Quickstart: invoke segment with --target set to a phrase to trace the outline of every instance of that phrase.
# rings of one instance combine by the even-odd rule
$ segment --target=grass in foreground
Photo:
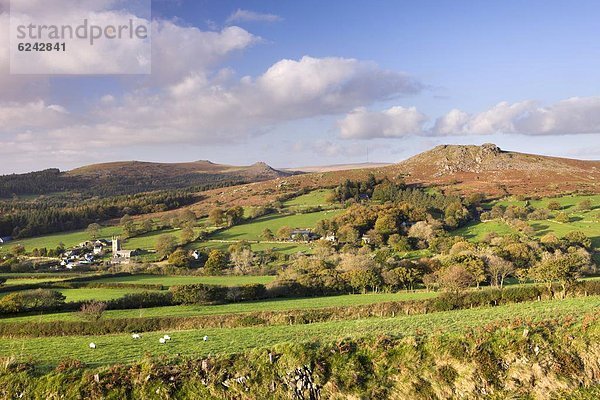
[[[385,293],[358,295],[348,295],[292,299],[276,299],[262,301],[203,306],[197,305],[159,307],[142,309],[116,310],[105,311],[102,318],[132,318],[173,316],[174,317],[184,317],[208,315],[217,315],[267,311],[283,311],[332,307],[368,305],[383,302],[414,300],[418,300],[435,297],[437,292],[417,292]],[[37,322],[60,321],[74,321],[80,319],[76,313],[55,313],[47,314],[23,316],[0,319],[0,323],[5,322]]]
[[[600,301],[600,296],[593,297],[514,304],[490,308],[483,308],[392,318],[377,318],[286,326],[273,326],[195,330],[172,332],[143,333],[141,340],[133,340],[129,334],[84,337],[78,336],[0,340],[0,357],[14,356],[20,359],[32,358],[42,365],[53,365],[64,358],[76,358],[90,365],[122,363],[132,362],[141,358],[146,354],[172,356],[178,353],[182,355],[204,356],[217,353],[230,354],[253,348],[266,348],[283,342],[321,342],[335,340],[346,337],[357,338],[381,335],[403,336],[421,333],[462,332],[470,328],[483,326],[490,323],[520,318],[536,321],[567,316],[581,318],[584,314],[597,311]],[[167,333],[174,339],[166,344],[160,344],[158,339]],[[98,347],[92,350],[87,346],[93,341]],[[208,335],[208,341],[201,340],[204,335]]]

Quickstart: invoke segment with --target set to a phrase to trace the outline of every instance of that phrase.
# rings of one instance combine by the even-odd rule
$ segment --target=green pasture
[[[290,299],[276,299],[261,301],[202,306],[198,305],[174,306],[124,310],[110,310],[105,312],[102,318],[132,318],[172,316],[177,317],[187,317],[207,315],[218,315],[270,311],[284,311],[306,309],[314,309],[330,307],[358,306],[386,302],[414,300],[420,300],[437,296],[435,292],[416,291],[412,292],[343,295],[336,296]],[[0,323],[5,322],[37,322],[60,321],[71,321],[79,319],[77,313],[58,313],[22,316],[0,319]]]
[[[575,230],[579,230],[592,239],[593,246],[600,249],[600,224],[597,220],[596,216],[600,211],[600,195],[586,196],[573,196],[575,195],[555,198],[545,198],[538,200],[531,200],[530,203],[535,208],[547,207],[548,203],[555,201],[561,204],[563,211],[567,213],[571,220],[567,223],[560,223],[551,218],[547,220],[527,221],[534,228],[536,236],[540,237],[548,233],[553,233],[560,237],[564,236],[568,233]],[[475,222],[468,225],[453,232],[454,235],[461,236],[474,241],[479,241],[489,232],[494,232],[500,235],[505,235],[517,232],[503,221],[498,220],[483,222]],[[591,200],[592,210],[585,211],[581,211],[576,208],[581,201],[586,200]],[[506,206],[513,204],[523,206],[526,202],[509,199],[496,202],[495,204]],[[552,215],[556,215],[556,210]]]
[[[43,365],[56,365],[58,361],[67,358],[79,359],[88,365],[126,363],[141,359],[145,354],[162,355],[173,358],[175,354],[198,357],[213,354],[229,354],[252,349],[271,349],[279,343],[329,342],[343,338],[375,337],[379,335],[388,335],[398,337],[425,333],[429,334],[446,333],[462,334],[469,329],[517,319],[532,322],[568,316],[576,320],[581,320],[585,314],[596,312],[600,304],[600,297],[593,297],[514,304],[489,308],[480,308],[392,318],[373,318],[298,325],[284,325],[176,331],[145,333],[140,340],[133,340],[129,334],[94,336],[78,336],[10,339],[0,341],[0,357],[15,357],[22,360],[32,359]],[[168,333],[173,339],[165,344],[160,344],[158,339]],[[96,343],[96,349],[89,348],[89,342]],[[208,341],[202,340],[206,334]]]
[[[128,294],[134,293],[138,293],[149,290],[145,289],[131,288],[77,288],[75,289],[55,289],[62,293],[66,298],[67,302],[89,301],[93,300],[98,301],[106,301],[118,299]]]
[[[287,226],[291,228],[313,228],[318,221],[331,218],[342,212],[341,210],[331,210],[312,213],[285,215],[268,215],[244,224],[239,225],[217,232],[210,237],[210,239],[217,240],[229,240],[233,241],[250,240],[256,241],[262,240],[261,235],[264,230],[268,228],[275,234],[282,227]]]
[[[326,201],[327,196],[333,191],[329,189],[319,189],[300,196],[291,199],[284,202],[283,205],[286,207],[306,207],[327,206],[331,204]]]
[[[91,239],[85,229],[77,231],[47,235],[31,238],[17,240],[8,243],[0,247],[0,253],[8,251],[14,246],[18,244],[23,245],[28,253],[35,248],[41,249],[39,248],[55,249],[62,243],[67,248],[72,248],[80,243]],[[114,235],[119,235],[123,232],[120,226],[108,226],[101,228],[99,237],[109,239]]]

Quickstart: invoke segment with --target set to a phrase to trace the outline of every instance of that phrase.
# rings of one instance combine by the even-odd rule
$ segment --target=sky
[[[102,74],[22,75],[10,73],[9,1],[0,0],[0,174],[18,173],[54,167],[64,170],[93,163],[121,160],[180,162],[207,159],[217,163],[248,165],[261,160],[275,167],[290,167],[371,162],[397,162],[439,144],[473,144],[494,143],[507,150],[584,159],[600,159],[600,29],[600,3],[596,1],[427,1],[387,1],[153,0],[151,6],[152,57],[150,75]],[[119,10],[119,0],[95,0],[95,13],[119,20],[133,11]],[[69,67],[87,68],[86,61],[110,69],[124,60],[116,50],[113,56],[70,60]],[[42,0],[12,0],[26,4],[39,16],[53,12]],[[90,0],[67,0],[87,7]]]

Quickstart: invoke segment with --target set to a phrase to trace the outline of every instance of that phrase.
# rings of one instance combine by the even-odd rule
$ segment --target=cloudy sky
[[[600,26],[597,21],[600,5],[597,1],[407,1],[385,1],[153,0],[152,5],[152,75],[10,75],[9,63],[8,0],[0,1],[0,173],[22,172],[52,167],[67,169],[91,163],[119,160],[141,160],[170,162],[209,159],[215,162],[243,165],[261,160],[279,168],[357,162],[395,162],[441,143],[481,144],[489,141],[511,150],[587,159],[600,159]],[[94,1],[96,12],[117,19],[127,14],[114,7],[117,0]],[[117,52],[115,56],[71,61],[78,63],[91,62],[109,67],[123,59]],[[14,0],[28,3],[42,15],[48,2],[36,0]],[[72,0],[87,5],[90,0]]]

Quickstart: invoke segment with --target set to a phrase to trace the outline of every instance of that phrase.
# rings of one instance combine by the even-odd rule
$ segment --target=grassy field
[[[127,288],[78,288],[76,289],[58,289],[62,294],[66,296],[66,301],[71,302],[86,301],[90,300],[103,301],[113,300],[124,296],[131,293],[138,293],[144,291],[148,291],[147,289]]]
[[[592,196],[566,196],[555,198],[546,198],[530,201],[531,205],[536,208],[542,208],[547,207],[548,203],[555,201],[561,204],[563,211],[567,213],[572,220],[567,223],[563,223],[557,222],[552,219],[535,221],[527,221],[535,229],[535,235],[539,237],[551,232],[561,237],[574,230],[580,230],[590,237],[595,248],[600,250],[600,223],[597,222],[596,216],[600,211],[600,195]],[[504,222],[499,220],[492,220],[494,221],[472,223],[464,227],[453,232],[454,235],[462,236],[470,240],[478,241],[482,239],[486,233],[493,232],[503,235],[517,232]],[[581,211],[577,209],[577,205],[584,200],[590,200],[592,206],[592,210],[586,211]],[[525,202],[514,200],[503,200],[495,203],[503,206],[516,205],[524,206]]]
[[[62,243],[67,248],[73,247],[80,243],[90,239],[89,234],[82,230],[65,233],[61,233],[13,241],[8,243],[4,246],[0,246],[0,253],[8,251],[14,246],[18,244],[23,245],[28,252],[36,248],[42,248],[53,249],[57,247]],[[118,235],[122,233],[121,227],[116,226],[111,226],[107,227],[103,227],[100,231],[100,237],[109,239],[114,235]]]
[[[154,250],[157,242],[158,238],[163,235],[172,235],[176,237],[180,242],[181,238],[182,229],[165,229],[161,230],[155,231],[128,239],[124,241],[124,247],[131,249]],[[201,229],[200,228],[196,228],[194,233],[199,234]]]
[[[592,208],[596,208],[600,207],[600,195],[566,195],[568,196],[555,197],[549,198],[549,197],[536,200],[530,200],[529,204],[536,208],[546,208],[550,202],[558,202],[563,207],[562,210],[568,212],[572,212],[577,211],[576,208],[579,203],[584,200],[590,200],[592,204]],[[509,199],[502,200],[495,203],[503,206],[514,205],[524,205],[524,201],[521,201],[509,198]]]
[[[48,282],[55,282],[60,281],[66,278],[54,277],[45,277],[43,278],[24,278],[20,279],[12,278],[7,279],[5,285],[10,286],[30,284],[36,284]]]
[[[340,214],[341,210],[332,210],[312,213],[288,215],[270,215],[259,218],[251,222],[233,227],[216,233],[211,235],[210,239],[217,240],[228,240],[232,241],[249,240],[261,240],[261,234],[267,227],[274,233],[283,226],[288,226],[291,228],[313,228],[319,220],[328,219]]]
[[[180,276],[176,275],[172,276],[158,275],[132,275],[134,276],[114,277],[103,278],[92,281],[95,283],[125,283],[170,286],[192,284],[200,284],[198,283],[213,285],[234,286],[246,284],[266,284],[274,280],[275,276]]]
[[[144,333],[141,340],[133,340],[129,334],[84,337],[80,336],[15,339],[0,341],[0,356],[7,357],[12,356],[22,359],[31,358],[44,365],[55,365],[60,359],[75,358],[91,365],[133,362],[147,354],[172,356],[176,353],[183,355],[204,356],[217,353],[228,354],[255,348],[264,349],[285,342],[325,342],[345,338],[375,337],[381,335],[401,336],[422,333],[460,333],[470,328],[517,318],[535,321],[567,316],[580,319],[584,314],[597,311],[600,301],[599,297],[582,298],[514,304],[491,308],[480,308],[392,318],[375,318],[286,326],[270,326],[195,330],[171,332]],[[173,338],[166,344],[159,344],[158,338],[167,333]],[[93,341],[98,347],[92,350],[87,346]],[[201,340],[204,335],[208,335],[208,341]]]
[[[295,299],[278,299],[262,301],[203,306],[196,305],[182,306],[159,307],[134,310],[111,310],[104,313],[102,318],[131,318],[172,316],[181,317],[208,315],[217,315],[267,311],[285,311],[303,309],[312,309],[345,306],[356,306],[395,301],[417,300],[435,297],[437,293],[420,291],[418,292],[411,292],[346,295]],[[80,319],[76,313],[57,313],[51,314],[32,315],[0,319],[0,323],[5,322],[24,322],[33,321],[38,322],[57,321],[71,321]]]
[[[332,205],[326,201],[327,195],[333,191],[325,188],[320,190],[316,190],[300,196],[296,197],[284,202],[283,205],[286,207],[304,207],[325,206]]]

